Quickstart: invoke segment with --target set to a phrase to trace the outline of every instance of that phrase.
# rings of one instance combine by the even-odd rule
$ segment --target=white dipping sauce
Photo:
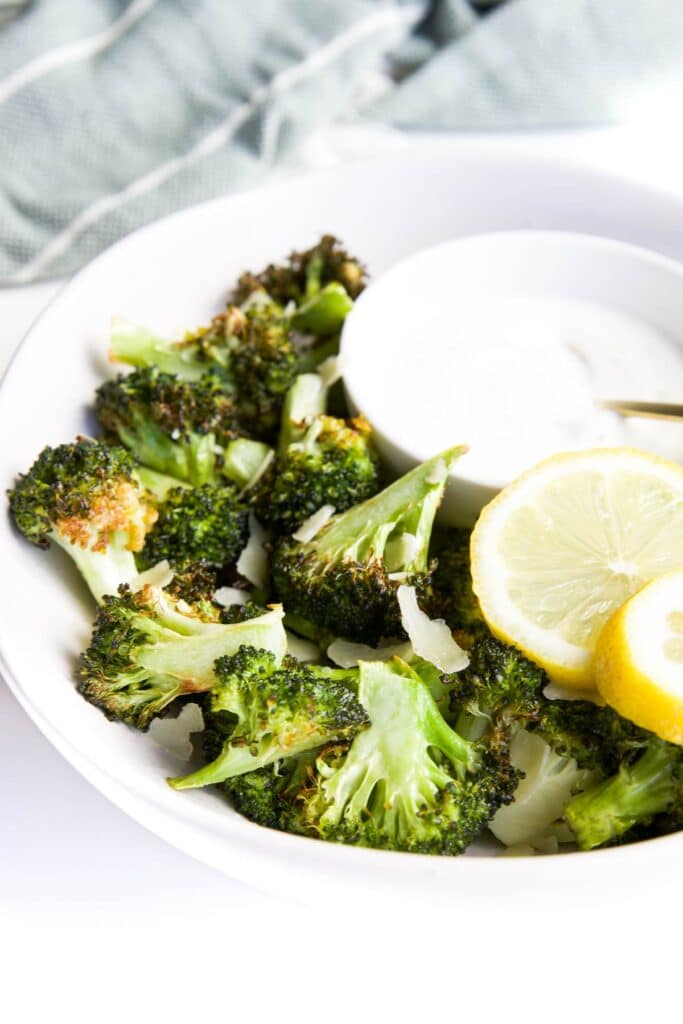
[[[547,456],[564,451],[603,446],[630,446],[644,449],[675,460],[683,461],[683,424],[624,417],[598,407],[597,399],[683,402],[683,346],[642,321],[608,307],[582,301],[520,295],[499,298],[486,307],[478,300],[469,308],[460,301],[451,321],[425,324],[424,346],[432,351],[411,365],[411,379],[429,399],[429,415],[413,418],[421,447],[432,452],[455,440],[467,442],[476,453],[477,477],[484,483],[498,487]]]

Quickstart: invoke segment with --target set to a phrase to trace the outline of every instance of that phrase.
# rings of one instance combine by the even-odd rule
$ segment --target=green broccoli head
[[[278,668],[277,660],[266,650],[245,646],[231,656],[222,658],[214,665],[217,681],[210,698],[209,723],[216,716],[222,723],[227,715],[235,718],[236,723],[218,755],[210,764],[190,775],[168,781],[176,789],[194,788],[218,783],[337,740],[352,737],[366,722],[365,712],[351,690],[333,678],[321,675],[287,656]]]
[[[652,734],[621,717],[609,706],[600,707],[587,700],[553,700],[543,699],[539,706],[538,716],[533,728],[540,733],[553,750],[562,755],[574,758],[580,768],[599,771],[604,775],[609,775],[618,770],[621,764],[636,757],[650,742]]]
[[[187,335],[180,341],[168,341],[158,338],[141,328],[119,325],[112,336],[110,354],[113,359],[199,385],[208,377],[214,382],[227,408],[231,404],[228,395],[232,395],[243,419],[260,434],[270,434],[278,419],[283,396],[298,371],[298,360],[289,336],[290,322],[279,307],[266,299],[243,309],[232,305],[212,320],[211,324]]]
[[[518,775],[510,766],[504,748],[483,747],[468,742],[451,729],[441,715],[426,684],[407,664],[396,658],[388,662],[360,663],[359,699],[369,716],[370,726],[358,734],[349,746],[331,746],[317,757],[315,779],[309,779],[295,799],[301,828],[326,840],[394,850],[453,855],[463,852],[501,805],[511,799]]]
[[[110,357],[112,361],[125,363],[135,367],[142,368],[156,366],[160,372],[176,375],[186,380],[198,380],[210,371],[225,379],[226,388],[230,385],[229,371],[229,356],[227,344],[225,314],[220,314],[209,325],[187,334],[180,340],[167,340],[156,336],[144,328],[119,319],[114,321],[110,342]]]
[[[377,459],[371,446],[369,423],[360,417],[348,422],[321,414],[314,420],[301,440],[290,445],[284,454],[277,459],[270,487],[264,487],[258,505],[260,519],[275,533],[290,534],[321,507],[331,505],[338,514],[372,496],[379,488],[379,473]]]
[[[520,727],[530,732],[532,737],[520,747],[534,769],[530,775],[523,759],[520,763],[528,774],[515,801],[497,818],[493,828],[497,835],[520,837],[522,831],[543,822],[546,828],[553,826],[552,815],[564,816],[582,849],[614,841],[634,826],[646,824],[655,813],[664,812],[673,800],[675,748],[663,752],[655,737],[619,716],[614,710],[581,700],[549,700],[542,694],[548,681],[544,672],[515,649],[489,636],[480,636],[471,649],[469,667],[455,677],[451,700],[457,728],[467,736],[512,735],[513,752],[521,743]],[[545,743],[538,749],[532,746],[534,736]]]
[[[511,743],[511,761],[524,774],[513,802],[498,813],[491,824],[493,833],[505,843],[529,842],[555,835],[558,828],[565,837],[572,834],[580,847],[586,849],[619,841],[625,833],[656,834],[657,822],[652,820],[672,807],[680,789],[678,780],[680,751],[620,717],[612,709],[581,700],[551,700],[541,697],[529,718],[517,716],[512,723],[526,726],[515,731]]]
[[[135,462],[125,449],[81,438],[76,443],[44,448],[27,473],[20,476],[15,485],[8,493],[11,514],[18,529],[32,543],[39,547],[47,547],[52,540],[72,557],[98,602],[107,593],[116,593],[119,584],[131,582],[137,574],[134,553],[142,548],[147,533],[158,513],[147,500],[146,493],[135,477]]]
[[[246,543],[248,534],[248,508],[238,496],[237,487],[227,483],[217,486],[209,483],[196,488],[177,488],[169,492],[164,503],[160,507],[157,522],[147,536],[138,560],[144,569],[166,559],[175,567],[187,566],[199,560],[217,567],[233,563]]]
[[[588,701],[544,700],[540,704],[536,720],[529,725],[533,733],[543,739],[554,756],[574,765],[575,774],[580,775],[579,792],[567,799],[562,816],[576,837],[577,844],[583,849],[614,843],[631,830],[646,830],[656,815],[665,814],[678,798],[681,750],[660,740],[652,734],[621,717],[609,707],[599,707]]]
[[[324,235],[315,246],[307,250],[292,253],[287,262],[280,265],[270,265],[258,274],[246,273],[240,278],[232,297],[233,301],[239,304],[246,302],[256,291],[263,290],[275,301],[283,306],[293,302],[298,306],[316,294],[326,285],[333,282],[342,286],[351,299],[355,299],[365,287],[367,276],[364,266],[346,251],[338,240],[332,235]]]
[[[241,815],[258,824],[268,828],[277,829],[281,827],[283,805],[282,800],[282,793],[288,783],[288,774],[283,770],[281,761],[241,775],[228,780],[223,784],[225,792],[231,797],[234,807]]]
[[[444,619],[452,629],[471,641],[487,630],[477,598],[473,593],[470,563],[470,541],[471,531],[464,529],[449,529],[441,535],[436,551],[437,567],[434,575],[435,611],[439,617]]]
[[[262,768],[228,779],[223,785],[235,808],[240,814],[259,825],[275,829],[297,832],[301,830],[294,801],[298,793],[307,786],[309,779],[313,777],[316,751],[307,751],[302,754],[274,762]]]
[[[241,418],[248,432],[261,439],[270,440],[276,435],[280,420],[284,399],[298,372],[297,356],[290,338],[288,321],[285,317],[274,315],[272,307],[257,304],[245,311],[237,307],[228,307],[226,314],[229,333],[230,373]]]
[[[580,793],[572,797],[564,811],[564,819],[572,830],[581,849],[590,849],[615,842],[632,829],[647,827],[657,815],[663,815],[680,801],[682,752],[680,748],[652,736],[636,760],[624,758],[616,773],[601,781],[590,784]]]
[[[423,594],[429,589],[430,575],[429,546],[434,519],[443,494],[449,469],[464,449],[453,448],[416,468],[378,494],[334,517],[311,541],[302,544],[284,538],[275,550],[272,569],[275,591],[290,613],[336,635],[376,644],[381,637],[403,634],[396,592],[400,583],[410,583]]]
[[[90,645],[81,657],[78,672],[79,690],[86,699],[102,709],[107,716],[142,729],[178,696],[205,692],[217,684],[213,664],[222,656],[234,653],[244,644],[254,644],[268,650],[277,664],[286,652],[286,636],[282,622],[282,609],[274,609],[248,622],[226,625],[218,621],[218,610],[205,601],[198,606],[188,604],[155,587],[147,586],[135,594],[124,586],[118,595],[106,597],[96,619]]]
[[[239,423],[234,401],[222,388],[219,378],[209,374],[196,381],[183,380],[149,367],[104,383],[96,391],[95,412],[107,437],[117,439],[130,450],[139,462],[155,470],[196,486],[220,482],[221,447],[237,435]]]
[[[269,266],[259,274],[246,273],[241,277],[233,294],[233,300],[244,308],[270,301],[286,316],[290,325],[297,333],[299,342],[313,342],[307,347],[299,347],[299,371],[304,372],[315,368],[322,360],[338,351],[339,336],[344,320],[353,306],[353,301],[364,288],[366,277],[365,270],[358,260],[350,256],[332,235],[322,237],[316,246],[308,250],[293,253],[285,264]]]
[[[262,605],[250,599],[241,604],[233,604],[227,607],[222,607],[220,614],[221,621],[226,623],[243,622],[259,617],[266,610]]]
[[[457,717],[458,727],[475,736],[480,728],[486,731],[492,728],[507,731],[512,727],[534,723],[538,717],[548,679],[544,671],[528,659],[516,647],[503,643],[487,633],[480,636],[469,651],[470,663],[465,670],[452,677],[451,710]]]
[[[221,606],[213,599],[218,586],[216,566],[204,560],[199,559],[194,562],[174,566],[172,580],[163,588],[168,596],[191,606],[194,612],[206,621],[223,620]],[[267,608],[260,608],[260,614],[266,613]]]
[[[199,558],[197,561],[182,566],[174,565],[172,578],[164,588],[168,595],[192,606],[194,611],[207,621],[219,621],[225,624],[239,623],[265,615],[269,611],[267,607],[248,598],[245,591],[245,603],[225,606],[216,600],[216,594],[219,589],[218,571],[215,565]]]

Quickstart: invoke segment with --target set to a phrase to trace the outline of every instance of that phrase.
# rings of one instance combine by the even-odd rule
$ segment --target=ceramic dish
[[[391,267],[363,292],[345,322],[342,339],[344,383],[352,407],[362,411],[373,425],[377,447],[399,475],[448,445],[465,441],[472,448],[455,466],[440,511],[441,518],[456,525],[472,526],[483,506],[519,472],[552,453],[545,451],[520,465],[512,475],[492,476],[479,457],[481,444],[475,433],[453,434],[454,378],[466,379],[473,341],[464,311],[474,318],[474,331],[485,313],[495,316],[496,332],[480,334],[476,343],[484,354],[499,343],[498,329],[505,331],[504,320],[515,300],[590,303],[610,314],[622,315],[627,325],[658,332],[675,346],[683,348],[683,265],[639,247],[595,236],[546,230],[518,230],[466,236],[419,252]],[[681,380],[658,380],[662,400],[677,402]],[[647,448],[648,439],[661,437],[661,423],[652,428],[651,421],[641,433],[644,441],[623,443]],[[675,452],[679,452],[683,428],[664,426]],[[611,338],[618,340],[624,321],[608,320]],[[556,379],[547,381],[547,402],[557,401]],[[650,363],[651,338],[647,333],[641,349]],[[427,426],[417,437],[413,422],[420,417]],[[610,380],[617,376],[613,358],[607,361]],[[628,397],[618,391],[606,391],[599,397]],[[488,372],[500,374],[493,354]],[[504,445],[505,439],[494,434],[494,443]],[[441,379],[434,383],[434,366]],[[435,403],[435,391],[443,397]]]
[[[30,331],[6,375],[0,393],[0,480],[5,488],[42,448],[95,429],[85,409],[107,366],[105,355],[110,316],[118,313],[164,333],[205,322],[224,302],[228,285],[244,267],[256,267],[311,242],[323,231],[333,231],[377,273],[416,250],[467,234],[526,227],[594,233],[639,244],[676,258],[683,256],[683,205],[674,199],[593,170],[527,154],[523,149],[494,142],[418,144],[414,151],[215,201],[174,215],[128,237],[98,258],[61,291]],[[83,775],[127,813],[171,843],[229,875],[268,890],[314,899],[347,892],[382,893],[392,899],[507,901],[584,887],[628,889],[630,875],[647,865],[653,878],[678,869],[683,839],[678,836],[606,851],[553,857],[513,858],[474,855],[449,859],[346,848],[262,829],[239,817],[220,797],[210,792],[175,793],[163,781],[181,767],[145,736],[111,723],[77,694],[72,681],[72,663],[88,638],[93,608],[74,570],[60,551],[40,552],[21,541],[4,515],[0,521],[0,664],[4,678],[44,734]]]

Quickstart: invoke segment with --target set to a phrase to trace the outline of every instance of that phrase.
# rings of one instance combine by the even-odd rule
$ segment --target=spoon
[[[626,417],[633,417],[659,419],[676,421],[683,420],[683,404],[642,401],[603,400],[598,403],[602,408],[614,411]]]

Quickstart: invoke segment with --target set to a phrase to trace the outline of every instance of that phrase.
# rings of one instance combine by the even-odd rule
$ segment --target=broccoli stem
[[[196,354],[193,347],[184,347],[167,341],[154,335],[145,328],[137,325],[122,322],[114,325],[111,336],[109,354],[112,361],[122,362],[135,367],[157,366],[162,372],[179,375],[188,380],[199,380],[206,368],[196,362]]]
[[[120,441],[129,448],[138,461],[156,471],[188,482],[194,486],[216,482],[216,439],[214,433],[194,434],[186,439],[180,438],[176,441],[170,438],[156,425],[147,421],[140,416],[136,416],[133,429],[120,425],[119,430]]]
[[[133,471],[133,475],[144,489],[148,491],[157,502],[164,502],[167,498],[170,491],[179,488],[190,488],[190,484],[177,478],[140,465]]]
[[[168,779],[169,785],[176,790],[199,788],[223,782],[230,778],[250,772],[280,759],[282,755],[281,751],[274,745],[272,758],[255,757],[247,745],[239,747],[226,745],[224,753],[207,765],[193,773],[182,777]]]
[[[326,631],[304,617],[294,613],[286,612],[284,619],[285,626],[293,632],[304,638],[313,642],[323,649],[329,646],[335,638],[334,634]]]
[[[201,618],[203,610],[165,593],[161,588],[148,585],[135,595],[126,590],[105,599],[98,615],[90,645],[81,658],[79,669],[79,691],[108,716],[142,729],[146,728],[151,718],[178,695],[208,692],[217,686],[216,665],[225,656],[234,656],[242,647],[258,644],[258,650],[276,666],[281,664],[287,649],[287,637],[282,624],[282,608],[275,607],[262,615],[239,623],[224,624]]]
[[[64,550],[71,557],[84,578],[96,601],[100,604],[105,595],[116,594],[120,585],[133,583],[137,576],[138,572],[133,552],[126,547],[127,539],[124,535],[114,535],[104,550],[95,550],[78,544],[69,540],[54,529],[50,534],[50,538]]]
[[[203,787],[224,782],[230,779],[263,768],[283,758],[282,747],[275,741],[266,751],[254,753],[248,745],[226,745],[222,754],[211,763],[191,774],[181,777],[167,780],[173,789],[180,790]],[[287,748],[287,757],[296,756],[319,747],[321,743],[320,735],[314,730],[311,735],[302,738]]]
[[[182,692],[202,692],[213,684],[213,665],[218,658],[235,653],[241,642],[238,637],[227,631],[225,626],[216,624],[213,631],[207,623],[207,629],[202,635],[184,636],[157,642],[145,649],[138,658],[139,665],[156,677],[171,677],[180,680],[194,680],[195,684]]]
[[[346,317],[352,308],[353,302],[343,286],[337,282],[330,282],[323,288],[304,301],[297,309],[291,319],[291,324],[296,330],[321,336],[329,335],[339,331]]]
[[[622,767],[618,773],[572,798],[565,811],[565,819],[574,833],[581,849],[588,850],[616,839],[636,824],[668,809],[676,797],[677,785],[673,772],[680,752],[663,741],[653,743],[634,764]]]
[[[278,444],[278,455],[283,456],[291,444],[301,440],[310,421],[325,412],[328,390],[320,376],[314,373],[299,374],[287,393],[283,407],[280,434]]]
[[[339,351],[339,335],[336,333],[321,341],[308,347],[303,349],[297,353],[297,367],[299,374],[313,373],[326,359],[337,355]]]
[[[246,487],[253,480],[263,464],[271,449],[266,443],[245,438],[238,438],[229,442],[225,449],[222,470],[224,475],[242,487]]]
[[[320,290],[325,264],[325,260],[322,252],[318,249],[312,253],[307,262],[305,276],[305,299],[309,299],[315,296]]]

